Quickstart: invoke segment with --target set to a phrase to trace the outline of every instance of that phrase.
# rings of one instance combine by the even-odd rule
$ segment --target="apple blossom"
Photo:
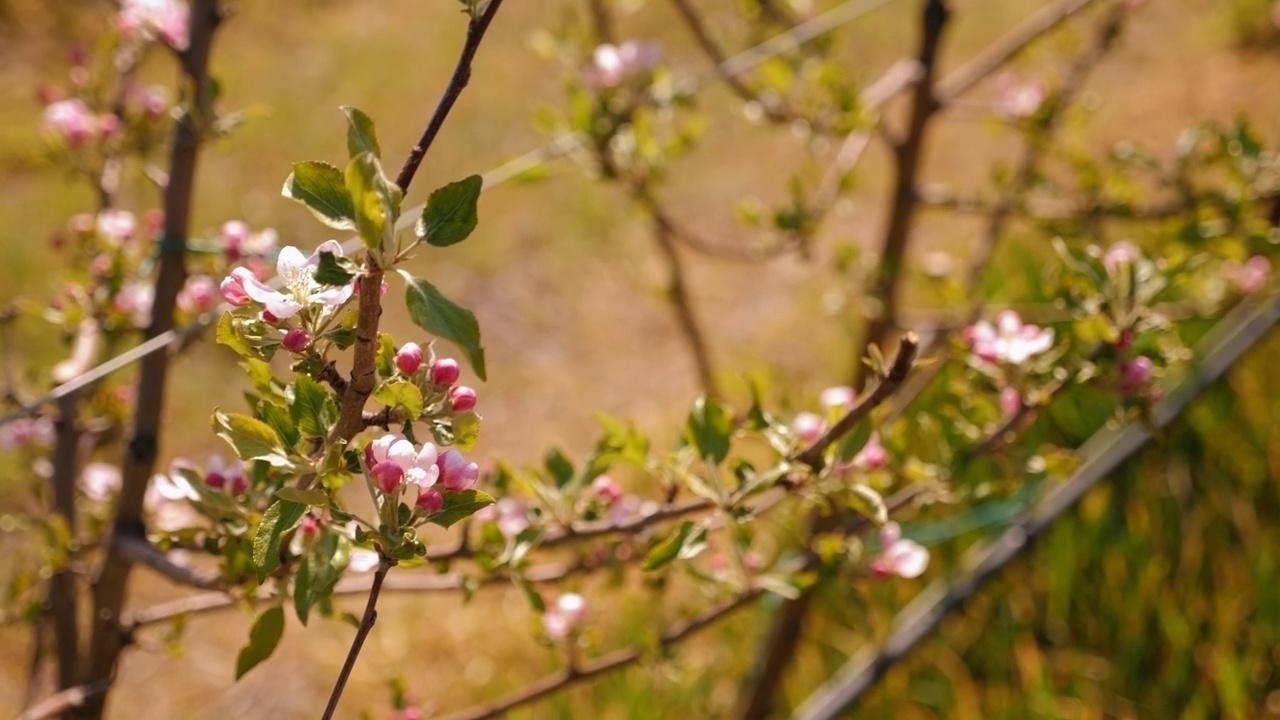
[[[91,500],[98,502],[106,501],[120,488],[122,480],[122,474],[119,467],[110,463],[98,462],[91,462],[86,464],[81,473],[81,485],[87,497]]]
[[[233,495],[240,495],[248,490],[248,482],[244,474],[243,467],[237,460],[225,464],[220,454],[213,453],[207,461],[203,478],[206,485],[213,489],[226,490]]]
[[[466,386],[456,386],[450,391],[449,396],[452,409],[456,412],[464,412],[474,408],[477,401],[477,395],[475,390]]]
[[[120,12],[117,22],[117,28],[123,36],[148,41],[158,38],[167,44],[178,50],[185,50],[189,41],[189,8],[183,0],[123,0],[120,7]]]
[[[134,238],[137,231],[137,222],[135,216],[130,211],[112,208],[104,210],[98,214],[95,223],[96,231],[101,238],[112,245],[119,245]]]
[[[1132,243],[1121,241],[1111,245],[1103,256],[1103,263],[1108,273],[1115,275],[1121,267],[1131,265],[1139,255],[1137,248]]]
[[[290,246],[281,249],[277,261],[277,274],[284,285],[283,292],[274,290],[260,281],[250,273],[233,271],[232,276],[238,278],[245,294],[255,301],[264,304],[266,312],[276,319],[288,319],[310,304],[337,306],[346,302],[352,296],[352,285],[334,286],[321,285],[315,281],[315,273],[318,266],[321,252],[329,252],[337,256],[343,256],[342,246],[337,242],[330,240],[323,243],[307,258],[296,247]]]
[[[1052,347],[1054,334],[1052,329],[1042,329],[1032,324],[1023,324],[1016,312],[1007,309],[997,316],[995,326],[986,321],[981,321],[965,329],[965,337],[971,345],[976,356],[988,362],[1005,361],[1016,365],[1021,364],[1033,356],[1043,353]]]
[[[887,452],[881,443],[878,433],[873,432],[869,437],[865,445],[852,460],[853,465],[864,470],[878,470],[887,466],[888,458]]]
[[[424,358],[423,350],[417,343],[407,342],[400,348],[395,357],[395,363],[400,372],[407,376],[413,376],[422,365]]]
[[[927,568],[929,561],[928,550],[916,542],[901,537],[900,526],[895,522],[888,522],[881,529],[880,537],[882,550],[880,555],[871,564],[872,573],[880,579],[894,574],[907,579],[919,577]]]
[[[433,361],[430,368],[430,377],[433,384],[440,386],[449,386],[456,382],[460,376],[460,367],[457,361],[451,358],[441,358]]]
[[[189,276],[177,298],[177,306],[185,312],[195,314],[207,312],[215,307],[219,288],[211,276],[201,274]]]
[[[479,469],[477,463],[467,463],[461,452],[455,449],[451,449],[438,454],[436,464],[439,470],[439,481],[448,489],[455,492],[460,492],[470,489],[478,479]]]
[[[800,441],[807,444],[812,443],[822,436],[826,429],[826,423],[820,416],[809,412],[800,412],[793,420],[791,424],[791,430]]]
[[[399,433],[388,433],[370,443],[366,448],[366,460],[376,480],[384,479],[388,481],[396,477],[396,473],[388,467],[382,467],[388,463],[399,469],[403,479],[417,485],[423,489],[433,486],[439,477],[441,469],[436,465],[437,457],[437,448],[433,443],[425,442],[420,449]]]
[[[253,302],[246,292],[244,284],[246,277],[252,278],[254,274],[246,268],[235,268],[230,275],[223,279],[219,287],[221,295],[226,302],[234,306],[242,306]]]
[[[585,618],[587,609],[585,599],[577,593],[567,593],[561,595],[544,613],[542,618],[544,629],[548,636],[558,639],[563,639],[573,633]]]
[[[835,386],[823,390],[819,397],[819,401],[822,406],[829,409],[842,408],[846,408],[853,405],[856,397],[856,393],[852,387],[844,386]]]
[[[97,132],[97,118],[85,103],[77,97],[54,102],[48,105],[43,113],[42,124],[47,131],[59,138],[66,144],[73,147],[81,145]]]
[[[18,418],[9,423],[0,427],[0,449],[13,450],[32,444],[44,446],[53,445],[55,434],[54,422],[49,418],[44,416],[35,418]]]
[[[592,64],[585,74],[588,84],[597,88],[616,88],[630,77],[639,75],[649,70],[658,63],[662,55],[660,46],[654,43],[645,43],[633,40],[628,40],[617,46],[610,44],[602,44],[593,51]]]
[[[377,552],[363,548],[356,547],[351,550],[348,563],[348,569],[353,572],[360,573],[364,573],[372,571],[377,567],[381,561]]]
[[[997,104],[997,111],[1005,120],[1019,120],[1034,116],[1046,98],[1047,91],[1043,83],[1039,81],[1020,82],[1016,75],[1007,71],[996,77],[996,85],[999,96]]]
[[[124,285],[114,299],[113,304],[116,309],[129,317],[133,325],[138,328],[145,328],[150,325],[152,308],[154,301],[154,286],[148,283],[134,281]]]
[[[618,502],[623,497],[624,493],[620,485],[610,477],[606,475],[601,475],[592,482],[592,490],[607,504],[612,504]]]

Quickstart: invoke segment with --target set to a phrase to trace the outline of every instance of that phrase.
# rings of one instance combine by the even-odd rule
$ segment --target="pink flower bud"
[[[241,257],[243,245],[248,241],[250,233],[249,226],[243,222],[236,219],[223,224],[220,231],[220,237],[227,259],[233,263]]]
[[[384,460],[374,465],[370,470],[370,475],[376,487],[386,494],[391,494],[400,488],[403,483],[405,473],[403,468],[398,464],[390,460]]]
[[[216,302],[217,289],[212,278],[207,275],[191,275],[187,280],[177,299],[177,304],[179,308],[188,313],[203,313],[213,309]]]
[[[460,378],[460,367],[456,360],[449,358],[440,358],[432,362],[430,370],[430,377],[433,384],[440,386],[451,386]]]
[[[455,386],[450,392],[449,396],[451,405],[454,412],[463,412],[471,410],[475,407],[477,400],[477,395],[475,390],[466,386]]]
[[[227,477],[218,471],[214,470],[206,473],[204,480],[207,487],[216,490],[223,490],[227,485]]]
[[[462,492],[471,488],[478,478],[479,472],[477,464],[466,462],[461,452],[451,449],[438,455],[436,464],[439,469],[439,481],[448,489],[455,492]]]
[[[311,337],[308,332],[300,328],[290,328],[284,336],[282,343],[284,347],[292,352],[297,353],[301,352],[308,348],[311,342]]]
[[[606,475],[601,475],[594,480],[592,484],[592,489],[605,503],[610,504],[616,502],[622,498],[624,494],[620,485],[610,477]]]
[[[559,639],[565,638],[575,630],[585,618],[587,610],[585,600],[582,596],[576,593],[567,593],[560,596],[554,604],[543,615],[544,628],[548,636]]]
[[[1022,399],[1017,390],[1012,387],[1006,387],[1001,391],[1000,400],[1001,409],[1006,417],[1016,414],[1022,407]]]
[[[1138,251],[1134,245],[1125,241],[1120,241],[1110,246],[1103,258],[1103,264],[1107,271],[1113,275],[1117,273],[1121,267],[1130,265],[1138,258]]]
[[[1137,393],[1150,383],[1154,377],[1154,367],[1152,361],[1145,356],[1138,356],[1131,361],[1120,363],[1119,368],[1121,376],[1117,389],[1121,394],[1130,395]]]
[[[274,314],[267,310],[262,310],[261,317],[263,321],[269,324],[274,324],[278,323],[280,319]]]
[[[84,102],[76,98],[56,101],[47,106],[43,114],[42,122],[46,130],[58,137],[69,146],[74,147],[81,145],[95,133],[97,121],[95,116]]]
[[[219,286],[222,297],[228,303],[234,306],[241,306],[249,304],[251,301],[245,290],[243,283],[243,278],[238,275],[241,270],[248,271],[238,267],[232,274],[223,279]]]
[[[415,503],[416,506],[428,514],[433,514],[439,512],[443,509],[445,503],[443,495],[440,491],[434,488],[429,488],[420,492]]]
[[[308,515],[303,517],[299,529],[303,536],[309,539],[313,539],[319,534],[321,527],[319,521],[313,517]]]
[[[822,418],[813,413],[807,412],[800,412],[794,419],[791,425],[792,431],[801,442],[807,444],[815,441],[825,432],[825,423]]]
[[[395,363],[400,372],[407,376],[412,376],[419,370],[422,365],[424,358],[423,350],[418,344],[411,342],[407,342],[400,348],[395,357]]]
[[[107,113],[99,116],[98,121],[97,120],[99,137],[105,140],[111,139],[117,135],[122,127],[119,119],[115,114]]]

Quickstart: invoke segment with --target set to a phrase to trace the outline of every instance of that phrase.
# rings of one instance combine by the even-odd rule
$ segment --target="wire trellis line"
[[[709,83],[723,76],[737,76],[752,70],[768,60],[790,51],[809,41],[835,30],[889,4],[895,0],[848,0],[834,8],[727,59],[714,69],[685,81],[681,90],[691,93],[699,91]],[[212,311],[201,316],[190,324],[175,328],[119,354],[59,385],[43,396],[28,402],[0,417],[0,426],[37,413],[40,409],[131,365],[154,353],[164,350],[207,328],[232,306],[223,302]],[[521,175],[581,148],[583,137],[577,133],[565,133],[545,145],[506,162],[484,173],[482,191],[488,191],[507,183]],[[396,233],[410,229],[425,206],[421,203],[404,211],[396,226]],[[345,252],[352,252],[360,246],[359,238],[350,238],[343,245]]]

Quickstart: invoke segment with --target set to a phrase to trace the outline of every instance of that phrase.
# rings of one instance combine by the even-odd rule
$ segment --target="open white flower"
[[[309,257],[304,257],[296,247],[288,246],[281,249],[277,261],[277,273],[284,286],[282,291],[277,291],[264,284],[250,273],[237,275],[243,286],[244,291],[251,299],[264,305],[267,312],[279,319],[286,319],[296,314],[304,307],[311,304],[337,306],[347,301],[353,293],[353,285],[336,286],[322,285],[314,280],[321,252],[329,252],[337,256],[343,256],[341,245],[334,239],[321,244]]]

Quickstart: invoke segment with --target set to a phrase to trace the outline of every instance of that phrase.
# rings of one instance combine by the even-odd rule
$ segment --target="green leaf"
[[[653,548],[645,559],[642,568],[646,571],[652,571],[660,568],[679,558],[685,559],[696,556],[706,545],[706,527],[692,521],[684,521],[671,536]]]
[[[397,349],[394,343],[392,336],[386,333],[379,333],[378,338],[378,346],[375,358],[375,366],[380,376],[387,377],[394,376],[396,371],[395,360]]]
[[[855,426],[839,443],[837,447],[837,459],[842,462],[847,462],[853,459],[866,445],[869,440],[873,430],[873,422],[865,421]]]
[[[285,487],[277,491],[274,496],[278,499],[310,506],[327,506],[329,503],[329,494],[319,489],[302,489],[290,487]]]
[[[304,374],[298,374],[295,380],[294,397],[289,409],[290,413],[299,431],[306,437],[326,437],[329,429],[337,420],[338,412],[336,401],[321,384]]]
[[[574,477],[574,468],[570,460],[557,448],[552,448],[547,453],[544,460],[544,465],[548,473],[554,481],[557,488],[564,488]]]
[[[452,302],[430,283],[424,280],[417,280],[401,269],[400,274],[407,280],[406,303],[411,319],[416,325],[439,337],[453,342],[465,352],[473,369],[481,380],[487,380],[484,353],[481,343],[479,323],[472,312]]]
[[[453,436],[453,443],[459,450],[466,451],[473,449],[478,439],[481,425],[479,416],[473,411],[468,411],[454,415],[452,419],[451,428]]]
[[[435,247],[445,247],[465,240],[478,224],[477,205],[483,182],[481,176],[473,175],[460,181],[448,184],[434,191],[429,198],[420,220],[416,226],[416,235]]]
[[[253,558],[260,582],[279,567],[279,548],[282,535],[296,527],[306,512],[308,505],[288,500],[276,500],[264,513],[253,540]]]
[[[255,622],[250,631],[249,643],[239,653],[236,665],[236,679],[238,680],[253,668],[268,658],[274,651],[283,635],[284,625],[283,606],[276,605],[263,612]]]
[[[375,401],[391,408],[403,408],[411,419],[415,420],[422,414],[424,407],[424,400],[420,389],[412,383],[402,378],[395,378],[384,383],[376,389],[372,396]]]
[[[330,164],[318,161],[308,161],[295,164],[292,172],[283,184],[282,195],[305,204],[322,223],[337,229],[356,230],[354,202],[346,186],[343,172]]]
[[[381,153],[372,119],[362,111],[357,108],[344,105],[341,109],[346,116],[348,123],[347,143],[349,155],[352,159],[361,153],[368,152],[380,158]]]
[[[391,238],[394,220],[389,200],[385,191],[386,182],[378,159],[371,152],[364,152],[352,158],[345,171],[345,185],[353,202],[356,227],[366,248],[375,249],[384,247]]]
[[[729,451],[732,428],[732,419],[727,411],[713,400],[705,397],[697,400],[687,420],[686,431],[687,441],[699,451],[700,456],[708,460],[713,464],[718,464],[726,458]]]
[[[250,416],[241,414],[227,414],[216,410],[213,419],[213,426],[218,435],[231,444],[238,456],[243,460],[262,460],[275,467],[288,467],[292,464],[286,456],[276,432],[267,424]]]
[[[233,315],[229,312],[224,312],[217,325],[215,338],[217,343],[228,347],[242,357],[247,358],[257,358],[257,353],[238,330],[235,325]]]
[[[300,437],[295,421],[285,408],[268,401],[264,400],[256,404],[255,411],[283,442],[286,450],[294,448]]]
[[[339,256],[327,251],[322,251],[319,255],[319,260],[314,276],[315,281],[320,284],[335,286],[345,286],[350,284],[355,277],[353,261],[348,258]]]
[[[468,490],[460,493],[446,492],[444,508],[431,518],[430,522],[448,528],[459,521],[472,515],[487,506],[494,504],[495,500],[486,493],[474,490]]]

